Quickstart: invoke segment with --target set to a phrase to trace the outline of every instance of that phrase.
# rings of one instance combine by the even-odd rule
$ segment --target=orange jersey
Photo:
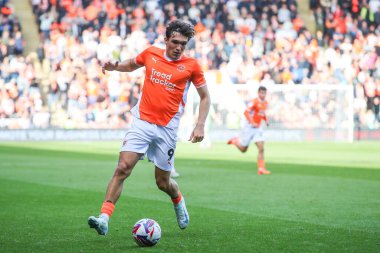
[[[265,111],[266,111],[268,104],[266,100],[263,101],[258,98],[255,98],[250,104],[247,109],[246,108],[245,114],[249,122],[254,121],[252,122],[258,126],[256,127],[260,126],[260,125],[262,121],[263,120],[267,122],[267,119]]]
[[[138,102],[132,110],[133,115],[145,121],[162,126],[173,128],[177,128],[179,123],[179,119],[184,109],[188,90],[192,81],[197,89],[206,84],[203,72],[197,61],[193,58],[187,57],[183,55],[180,59],[175,61],[168,58],[165,54],[165,50],[153,46],[148,48],[136,57],[135,61],[137,65],[145,66],[146,72],[144,83]]]

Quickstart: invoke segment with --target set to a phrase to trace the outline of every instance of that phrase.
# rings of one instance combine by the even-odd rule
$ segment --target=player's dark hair
[[[263,86],[260,86],[258,89],[259,93],[261,91],[267,91],[267,88]]]
[[[173,33],[177,32],[188,38],[189,41],[195,34],[195,30],[193,25],[189,23],[179,20],[174,20],[169,23],[166,28],[166,38],[170,38],[173,34]]]

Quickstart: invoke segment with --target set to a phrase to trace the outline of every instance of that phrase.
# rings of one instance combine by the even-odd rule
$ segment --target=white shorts
[[[261,142],[265,140],[263,130],[262,128],[256,128],[251,125],[252,124],[247,123],[243,128],[241,134],[240,140],[240,144],[245,147],[248,147],[251,141],[255,142]]]
[[[177,135],[175,130],[147,122],[134,117],[131,127],[126,134],[121,148],[121,152],[128,151],[147,155],[149,161],[153,162],[157,167],[165,171],[171,171],[174,167],[174,155],[176,147]],[[144,155],[140,158],[144,160]]]

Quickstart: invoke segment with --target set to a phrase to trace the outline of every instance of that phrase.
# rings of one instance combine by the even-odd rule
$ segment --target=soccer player
[[[237,137],[232,138],[228,142],[228,144],[232,144],[236,146],[242,153],[246,152],[251,141],[254,141],[258,149],[257,168],[258,166],[258,175],[268,174],[272,173],[266,169],[264,157],[264,141],[263,130],[261,126],[263,120],[267,124],[265,125],[269,126],[265,111],[266,111],[268,102],[266,101],[267,89],[261,85],[258,90],[258,97],[254,99],[248,106],[244,113],[247,120],[247,124],[243,127],[241,135],[241,140]]]
[[[177,132],[180,117],[184,110],[188,90],[191,82],[196,87],[200,100],[199,117],[189,139],[193,143],[201,142],[204,137],[204,126],[210,105],[210,97],[202,69],[195,59],[184,55],[184,51],[188,42],[195,34],[194,26],[178,19],[167,24],[165,36],[165,49],[161,49],[154,46],[148,48],[134,58],[115,63],[107,62],[102,67],[102,71],[112,71],[131,72],[145,65],[146,75],[138,102],[132,109],[133,121],[131,128],[127,132],[120,153],[117,167],[108,185],[104,201],[101,208],[99,217],[91,216],[87,219],[89,226],[97,231],[99,235],[106,235],[108,231],[108,222],[122,191],[124,181],[131,173],[137,162],[146,155],[155,166],[155,177],[158,188],[170,196],[173,203],[178,224],[181,229],[185,229],[189,223],[189,217],[186,207],[184,198],[177,183],[169,176],[174,164],[174,156],[176,148]]]

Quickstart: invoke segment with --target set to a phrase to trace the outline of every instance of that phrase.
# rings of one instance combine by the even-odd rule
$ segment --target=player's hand
[[[113,71],[117,69],[119,63],[118,61],[114,63],[110,62],[106,62],[102,67],[102,73],[105,74],[105,71]]]
[[[204,138],[204,128],[203,126],[197,125],[192,132],[190,137],[189,140],[190,141],[193,143],[201,142]]]
[[[266,126],[269,127],[269,123],[267,121]]]

